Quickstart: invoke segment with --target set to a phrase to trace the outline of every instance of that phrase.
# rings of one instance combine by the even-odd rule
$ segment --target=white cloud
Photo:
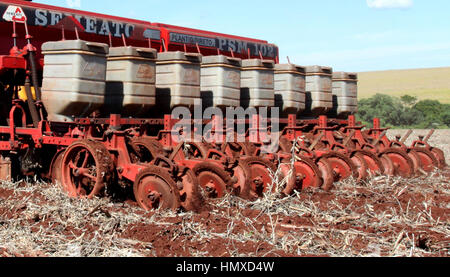
[[[366,0],[369,7],[369,8],[378,9],[394,9],[396,8],[405,9],[409,8],[413,6],[413,0]]]

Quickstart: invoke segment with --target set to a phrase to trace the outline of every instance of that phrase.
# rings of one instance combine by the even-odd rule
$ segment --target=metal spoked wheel
[[[186,211],[199,211],[204,203],[204,200],[200,192],[199,186],[199,182],[196,176],[192,170],[187,167],[179,166],[175,164],[170,160],[163,156],[157,156],[152,164],[152,165],[157,167],[166,169],[170,176],[174,181],[179,191],[179,195],[182,208]]]
[[[181,205],[180,198],[180,193],[174,181],[166,169],[154,166],[148,166],[137,175],[133,186],[133,190],[136,201],[141,207],[147,211],[160,209],[165,210],[169,209],[174,210],[179,209]]]
[[[83,197],[92,198],[102,194],[107,186],[111,184],[113,180],[114,168],[113,162],[109,153],[105,146],[98,142],[90,140],[82,140],[74,143],[66,149],[65,153],[62,159],[61,172],[61,182],[64,188],[69,194],[72,197]]]
[[[250,170],[247,165],[239,160],[240,155],[235,155],[229,152],[224,152],[217,150],[211,151],[211,148],[207,158],[217,162],[217,164],[223,166],[226,173],[228,173],[231,178],[233,185],[231,191],[233,195],[240,197],[244,199],[248,199],[251,188],[250,185]],[[244,148],[240,148],[241,150]]]

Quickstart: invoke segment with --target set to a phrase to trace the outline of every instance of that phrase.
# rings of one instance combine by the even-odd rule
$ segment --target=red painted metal
[[[9,69],[21,69],[25,70],[27,68],[27,64],[26,60],[22,57],[16,56],[0,56],[0,73],[1,75],[2,71]]]
[[[123,118],[115,113],[108,118],[76,118],[74,122],[47,122],[40,98],[35,57],[41,60],[40,49],[42,43],[55,39],[56,34],[64,39],[80,38],[86,40],[107,43],[111,46],[119,45],[145,47],[154,47],[160,51],[174,51],[195,52],[205,55],[223,54],[235,57],[279,60],[277,47],[265,41],[163,24],[128,19],[14,0],[0,1],[0,12],[8,5],[22,6],[28,18],[23,31],[14,23],[0,21],[0,52],[9,54],[0,57],[0,76],[7,79],[12,73],[23,72],[22,76],[11,81],[9,92],[17,92],[20,78],[33,80],[37,101],[27,102],[39,108],[40,120],[30,121],[23,100],[13,99],[9,111],[8,126],[0,126],[0,150],[14,152],[20,156],[33,150],[52,151],[53,157],[47,164],[48,176],[61,182],[64,188],[74,197],[94,197],[108,192],[108,187],[120,182],[133,187],[136,199],[144,209],[163,208],[194,210],[199,208],[202,202],[198,188],[203,187],[210,197],[222,197],[228,192],[249,200],[274,190],[273,177],[286,178],[286,184],[280,191],[287,196],[308,187],[330,190],[334,182],[351,177],[363,179],[369,175],[381,172],[409,177],[421,167],[428,173],[436,167],[445,167],[445,158],[441,150],[432,147],[427,143],[433,132],[425,138],[420,138],[410,147],[405,146],[403,141],[390,141],[386,135],[386,128],[381,128],[380,119],[374,119],[373,128],[363,131],[364,127],[351,115],[347,120],[331,119],[324,115],[316,119],[299,119],[294,115],[275,120],[282,126],[280,134],[280,148],[277,153],[261,155],[268,137],[273,133],[270,127],[271,120],[260,115],[254,115],[244,120],[228,119],[217,116],[207,120],[191,120],[191,127],[196,131],[207,124],[212,126],[209,143],[176,142],[173,127],[181,121],[166,114],[163,118]],[[228,142],[227,132],[237,137],[234,130],[226,130],[228,122],[246,125],[245,142]],[[1,177],[11,170],[11,164],[0,156]],[[278,168],[282,171],[279,176],[273,176]],[[144,147],[152,154],[145,157]],[[242,49],[235,49],[240,42]]]
[[[63,33],[63,38],[68,40],[78,38],[89,41],[105,43],[114,46],[123,45],[125,36],[128,45],[139,47],[146,47],[151,46],[160,51],[175,51],[184,49],[185,44],[188,52],[199,52],[204,55],[216,55],[219,48],[227,47],[224,49],[220,49],[223,55],[242,57],[247,56],[235,51],[229,51],[228,47],[222,45],[220,40],[237,41],[247,44],[252,45],[253,49],[252,57],[259,57],[258,48],[266,50],[264,58],[278,60],[278,47],[263,40],[218,33],[170,25],[101,14],[29,2],[14,0],[1,0],[0,5],[0,13],[4,12],[9,5],[21,6],[28,18],[29,34],[26,38],[21,31],[13,31],[13,24],[0,19],[0,39],[4,41],[11,36],[11,30],[14,35],[14,44],[0,44],[0,53],[5,53],[14,45],[26,45],[29,38],[34,37],[33,43],[36,48],[37,58],[42,67],[43,61],[40,51],[41,46],[45,41],[55,41],[55,33]],[[191,37],[206,38],[211,39],[212,45],[194,43],[179,43],[170,39],[172,33],[177,33]],[[265,49],[271,49],[270,53]]]

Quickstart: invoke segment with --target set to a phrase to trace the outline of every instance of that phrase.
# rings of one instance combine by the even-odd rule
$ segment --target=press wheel
[[[263,158],[257,157],[248,157],[250,158],[245,158],[241,161],[248,166],[250,170],[251,189],[250,194],[251,197],[263,197],[264,193],[268,191],[272,185],[273,181],[273,175],[277,170],[274,164],[268,160]],[[276,188],[273,185],[271,192],[274,192]]]
[[[445,157],[444,153],[441,149],[437,148],[431,148],[431,151],[435,156],[438,161],[439,165],[439,169],[445,169],[447,166]]]
[[[231,192],[232,188],[232,182],[231,178],[227,172],[213,162],[203,162],[196,165],[193,170],[198,179],[200,187],[204,190],[208,198],[223,198],[226,194]]]
[[[413,177],[414,173],[414,166],[413,162],[406,152],[400,149],[396,148],[388,148],[379,154],[379,156],[384,156],[390,159],[394,165],[395,172],[395,176],[396,175],[407,178]]]
[[[352,177],[356,179],[358,175],[357,167],[351,159],[344,155],[338,152],[331,151],[324,154],[317,159],[317,161],[324,159],[326,159],[333,170],[334,180],[336,182],[342,181]]]
[[[412,148],[418,155],[422,164],[422,169],[426,172],[432,172],[434,169],[439,167],[439,162],[435,155],[432,152],[425,148],[419,147]]]
[[[371,174],[377,176],[377,175],[381,175],[383,174],[385,170],[383,164],[377,156],[373,153],[367,150],[355,150],[352,152],[356,153],[362,157],[365,161],[367,165],[367,169],[370,173]]]
[[[299,192],[308,188],[318,188],[322,185],[321,178],[321,173],[318,167],[311,159],[304,157],[300,157],[294,164],[294,169],[295,170],[291,171],[292,165],[289,163],[285,164],[283,171],[282,169],[283,176],[287,179],[286,186],[283,191],[283,194],[288,195],[293,194],[295,190]]]
[[[148,166],[137,175],[133,186],[133,190],[136,201],[141,207],[147,211],[160,209],[163,210],[175,210],[179,209],[181,205],[180,198],[180,193],[176,186],[176,183],[166,169],[154,166]]]

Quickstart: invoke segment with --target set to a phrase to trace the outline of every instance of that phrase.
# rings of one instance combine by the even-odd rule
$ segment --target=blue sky
[[[85,10],[95,12],[201,29],[267,40],[278,45],[280,49],[281,62],[285,62],[288,55],[292,63],[303,65],[310,65],[314,64],[331,66],[337,71],[353,71],[357,72],[377,70],[438,67],[450,66],[450,1],[446,0],[280,0],[271,1],[239,0],[215,1],[197,0],[193,1],[179,0],[99,0],[95,1],[81,0],[34,0],[36,2]]]

